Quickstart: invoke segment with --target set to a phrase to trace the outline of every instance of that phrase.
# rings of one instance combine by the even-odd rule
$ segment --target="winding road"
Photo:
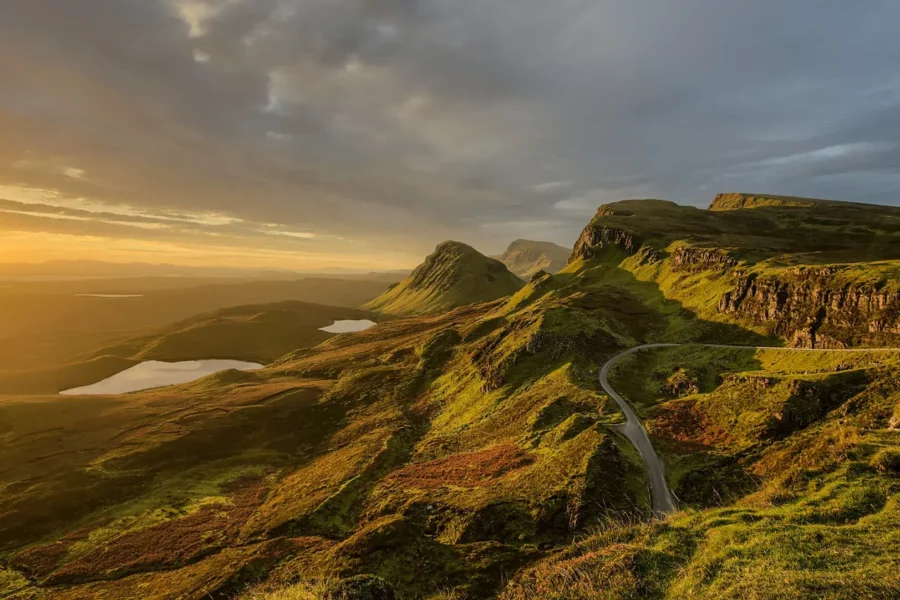
[[[602,367],[599,374],[599,382],[604,391],[615,400],[625,415],[626,423],[616,426],[636,447],[645,463],[649,473],[652,510],[656,517],[662,518],[677,511],[675,499],[666,482],[664,465],[653,447],[646,430],[631,405],[614,390],[608,380],[609,371],[623,358],[637,352],[650,349],[683,346],[693,346],[732,349],[834,352],[862,352],[881,351],[896,352],[900,349],[894,348],[813,349],[805,348],[787,348],[781,347],[686,343],[652,343],[634,347],[620,353],[608,360]]]

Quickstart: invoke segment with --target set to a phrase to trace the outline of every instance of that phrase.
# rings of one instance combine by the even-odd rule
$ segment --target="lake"
[[[102,294],[78,293],[74,296],[79,297],[109,298],[136,298],[143,297],[143,294]]]
[[[244,361],[215,359],[177,362],[145,361],[94,384],[70,389],[59,393],[63,395],[105,395],[120,394],[148,389],[156,387],[186,383],[226,369],[251,370],[262,368],[263,365]]]
[[[376,325],[376,323],[370,320],[365,319],[363,320],[337,320],[331,325],[327,327],[319,328],[323,331],[337,334],[363,331]]]

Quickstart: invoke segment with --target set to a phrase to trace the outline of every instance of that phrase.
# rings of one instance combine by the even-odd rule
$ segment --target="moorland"
[[[443,243],[408,277],[388,287],[384,281],[354,281],[329,297],[325,283],[250,284],[193,304],[194,287],[170,292],[182,300],[147,302],[147,317],[126,327],[103,310],[72,309],[30,326],[46,340],[65,323],[77,344],[23,346],[0,377],[0,599],[234,598],[263,600],[396,598],[537,600],[656,598],[733,599],[900,598],[896,559],[900,545],[900,208],[776,196],[721,194],[704,210],[659,200],[628,200],[602,206],[576,241],[565,266],[518,277],[522,261],[507,265],[458,242]],[[214,353],[266,363],[260,371],[225,371],[182,385],[113,396],[59,397],[62,387],[148,359],[208,358]],[[626,349],[649,343],[678,344],[633,353],[613,366],[608,382],[633,408],[661,459],[677,509],[662,515],[652,510],[646,462],[621,429],[626,417],[597,380],[602,365]],[[371,318],[379,325],[357,333],[330,335],[318,329],[338,318]]]

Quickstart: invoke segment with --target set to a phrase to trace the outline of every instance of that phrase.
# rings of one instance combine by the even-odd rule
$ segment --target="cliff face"
[[[603,249],[612,247],[617,248],[628,255],[633,255],[642,247],[642,241],[632,233],[622,229],[589,225],[582,233],[578,239],[569,260],[569,264],[578,260],[589,260],[598,256]]]
[[[734,289],[724,294],[719,303],[720,312],[765,326],[768,331],[786,339],[795,347],[842,348],[857,345],[900,345],[900,291],[894,286],[883,283],[876,285],[865,283],[837,283],[837,277],[841,271],[841,267],[822,267],[797,269],[779,276],[762,276],[740,273],[736,277]]]
[[[579,237],[569,261],[602,259],[610,247],[628,256],[640,255],[640,264],[657,263],[661,293],[708,319],[723,320],[781,337],[794,347],[839,348],[858,346],[900,346],[900,270],[892,260],[897,238],[892,235],[881,236],[877,249],[874,234],[855,238],[854,228],[872,221],[889,223],[894,209],[831,201],[739,194],[720,194],[711,207],[715,213],[682,207],[678,209],[652,201],[647,203],[632,201],[603,206]],[[851,258],[848,262],[828,265],[802,264],[824,248]],[[826,214],[841,216],[827,224],[846,230],[820,229]],[[787,213],[790,221],[778,221]]]
[[[719,271],[728,270],[738,265],[738,259],[728,252],[720,249],[701,248],[697,248],[686,246],[679,246],[671,255],[671,259],[674,264],[681,268],[693,271],[706,270],[715,270]]]

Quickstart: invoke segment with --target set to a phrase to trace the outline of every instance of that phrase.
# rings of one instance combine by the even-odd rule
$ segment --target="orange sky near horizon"
[[[370,255],[344,255],[331,257],[319,254],[308,254],[290,251],[261,248],[242,248],[230,246],[206,246],[127,239],[34,232],[3,232],[0,236],[0,264],[37,263],[58,260],[87,260],[114,263],[132,263],[172,264],[195,267],[216,267],[295,270],[339,268],[343,269],[388,270],[408,268],[409,264],[401,260],[384,259]]]
[[[149,212],[123,204],[113,205],[98,203],[82,197],[67,197],[53,188],[37,188],[0,183],[0,264],[37,263],[59,260],[85,260],[115,263],[161,263],[195,267],[296,270],[347,269],[370,270],[388,270],[410,268],[422,259],[389,248],[375,249],[368,243],[272,223],[258,223],[223,214],[182,212]]]

